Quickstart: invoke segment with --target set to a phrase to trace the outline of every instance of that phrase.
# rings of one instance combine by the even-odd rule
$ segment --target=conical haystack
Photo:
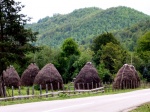
[[[17,72],[13,66],[10,66],[10,67],[5,70],[7,71],[3,71],[3,76],[5,85],[9,87],[14,86],[16,88],[20,86],[20,78]]]
[[[46,88],[46,83],[48,87],[48,89],[52,89],[52,85],[54,90],[61,89],[63,88],[63,82],[62,78],[60,74],[53,64],[49,63],[50,64],[45,65],[39,72],[35,78],[34,83],[36,85],[41,85],[43,90],[44,89]]]
[[[92,89],[98,87],[102,86],[101,85],[101,82],[99,76],[98,77],[98,73],[96,69],[96,67],[95,69],[91,62],[87,62],[86,64],[81,70],[77,76],[74,82],[76,90],[77,89]]]
[[[2,85],[2,77],[0,75],[0,97],[3,96],[3,92]]]
[[[32,86],[34,82],[35,77],[38,73],[39,72],[39,68],[35,63],[31,63],[28,67],[23,73],[21,77],[21,85],[26,86]]]
[[[133,88],[135,88],[139,87],[140,83],[140,79],[136,70],[134,66],[132,65],[124,64],[120,69],[117,74],[115,79],[114,80],[113,87],[116,89]]]

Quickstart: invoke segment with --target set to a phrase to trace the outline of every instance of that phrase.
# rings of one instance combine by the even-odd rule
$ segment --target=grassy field
[[[61,93],[58,95],[53,95],[55,96],[49,95],[48,97],[44,96],[42,97],[38,96],[42,93],[43,94],[47,93],[46,92],[46,90],[42,90],[42,91],[36,89],[36,86],[34,90],[34,95],[37,95],[37,97],[31,98],[33,97],[27,98],[14,100],[10,99],[9,101],[0,101],[0,106],[10,105],[14,104],[18,104],[34,102],[44,101],[61,100],[76,98],[88,97],[97,96],[113,94],[117,94],[122,93],[129,92],[141,89],[149,88],[150,87],[149,83],[148,85],[142,84],[139,88],[133,89],[126,89],[120,90],[122,89],[116,90],[112,89],[112,84],[108,85],[104,85],[105,88],[105,92],[101,93],[100,92],[98,93],[92,93],[88,92],[72,94],[66,93]],[[28,90],[28,94],[31,95],[33,94],[33,88],[31,87],[21,87],[20,92],[18,89],[14,89],[14,90],[12,93],[12,89],[11,88],[7,88],[7,97],[11,97],[13,93],[13,96],[26,95]],[[65,86],[65,91],[69,91],[69,90],[73,91],[74,89],[72,85],[71,84],[67,84],[63,86]],[[52,92],[50,89],[48,92]],[[56,92],[55,90],[54,92]],[[134,112],[136,112],[135,110]]]
[[[76,98],[90,97],[95,96],[107,95],[112,94],[116,94],[121,93],[128,92],[140,89],[142,88],[137,88],[139,89],[133,89],[119,90],[105,89],[105,92],[103,93],[90,93],[86,92],[82,93],[70,94],[60,94],[56,96],[52,97],[53,96],[43,97],[37,97],[31,98],[33,97],[29,98],[16,100],[5,101],[1,101],[0,103],[0,106],[4,105],[2,106],[16,104],[29,103],[34,102],[47,101],[58,100],[62,100]],[[26,95],[26,89],[27,89],[25,86],[21,92],[22,95]],[[14,90],[14,95],[18,95],[18,90],[16,90],[18,89]],[[37,91],[36,89],[35,94],[39,95],[40,94],[38,90]],[[45,93],[45,90],[43,90],[42,93]],[[11,89],[9,91],[11,94]]]
[[[146,103],[142,105],[131,111],[129,112],[150,112],[150,102],[149,102],[147,103]]]

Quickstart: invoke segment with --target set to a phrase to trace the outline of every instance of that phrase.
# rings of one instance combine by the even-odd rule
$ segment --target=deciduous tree
[[[150,31],[148,32],[141,37],[139,38],[137,47],[137,51],[139,55],[145,62],[146,63],[148,64],[150,61]]]
[[[58,63],[60,63],[56,65],[56,69],[57,67],[59,71],[62,75],[64,82],[67,83],[70,81],[72,81],[73,76],[75,69],[75,67],[73,65],[78,58],[79,58],[80,54],[79,47],[78,49],[78,44],[71,38],[67,38],[64,42],[61,48],[62,48],[62,51],[58,60]]]
[[[105,65],[106,68],[113,74],[117,73],[117,72],[121,66],[125,63],[127,55],[126,51],[120,46],[116,44],[114,44],[111,42],[109,43],[107,43],[104,47],[103,45],[102,49],[101,53],[102,51],[101,59]]]
[[[146,78],[147,81],[150,82],[150,72],[149,74],[150,68],[150,31],[146,33],[141,37],[139,38],[137,46],[137,53],[138,55],[144,62],[145,67],[143,67],[143,77]],[[148,72],[146,72],[144,71],[148,70]],[[144,74],[146,73],[146,75]]]
[[[107,43],[111,42],[115,44],[119,44],[118,45],[120,44],[111,33],[106,33],[102,34],[94,38],[93,42],[91,46],[91,50],[94,51],[93,60],[96,64],[97,65],[101,64],[100,63],[100,58],[102,54],[101,53],[102,47],[106,45]]]

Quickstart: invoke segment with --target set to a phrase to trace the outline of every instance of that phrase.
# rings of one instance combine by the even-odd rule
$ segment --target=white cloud
[[[51,16],[55,13],[57,13],[64,14],[69,13],[76,9],[87,7],[98,7],[104,9],[112,7],[121,6],[127,6],[143,12],[150,15],[150,8],[149,3],[150,5],[150,0],[16,0],[14,1],[18,1],[22,2],[23,5],[26,5],[25,8],[22,9],[22,13],[26,14],[29,17],[33,17],[32,22],[36,22],[41,18],[43,18],[47,16]]]

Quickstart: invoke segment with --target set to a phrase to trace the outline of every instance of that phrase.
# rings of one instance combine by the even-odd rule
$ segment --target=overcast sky
[[[25,5],[26,6],[22,9],[22,13],[28,16],[33,18],[31,22],[37,22],[38,20],[47,16],[54,16],[52,15],[58,13],[61,14],[66,14],[71,12],[76,9],[88,7],[98,7],[104,9],[106,9],[112,7],[121,6],[125,6],[133,8],[146,14],[150,15],[150,0],[16,0],[14,1],[19,1],[23,4],[21,5]]]

